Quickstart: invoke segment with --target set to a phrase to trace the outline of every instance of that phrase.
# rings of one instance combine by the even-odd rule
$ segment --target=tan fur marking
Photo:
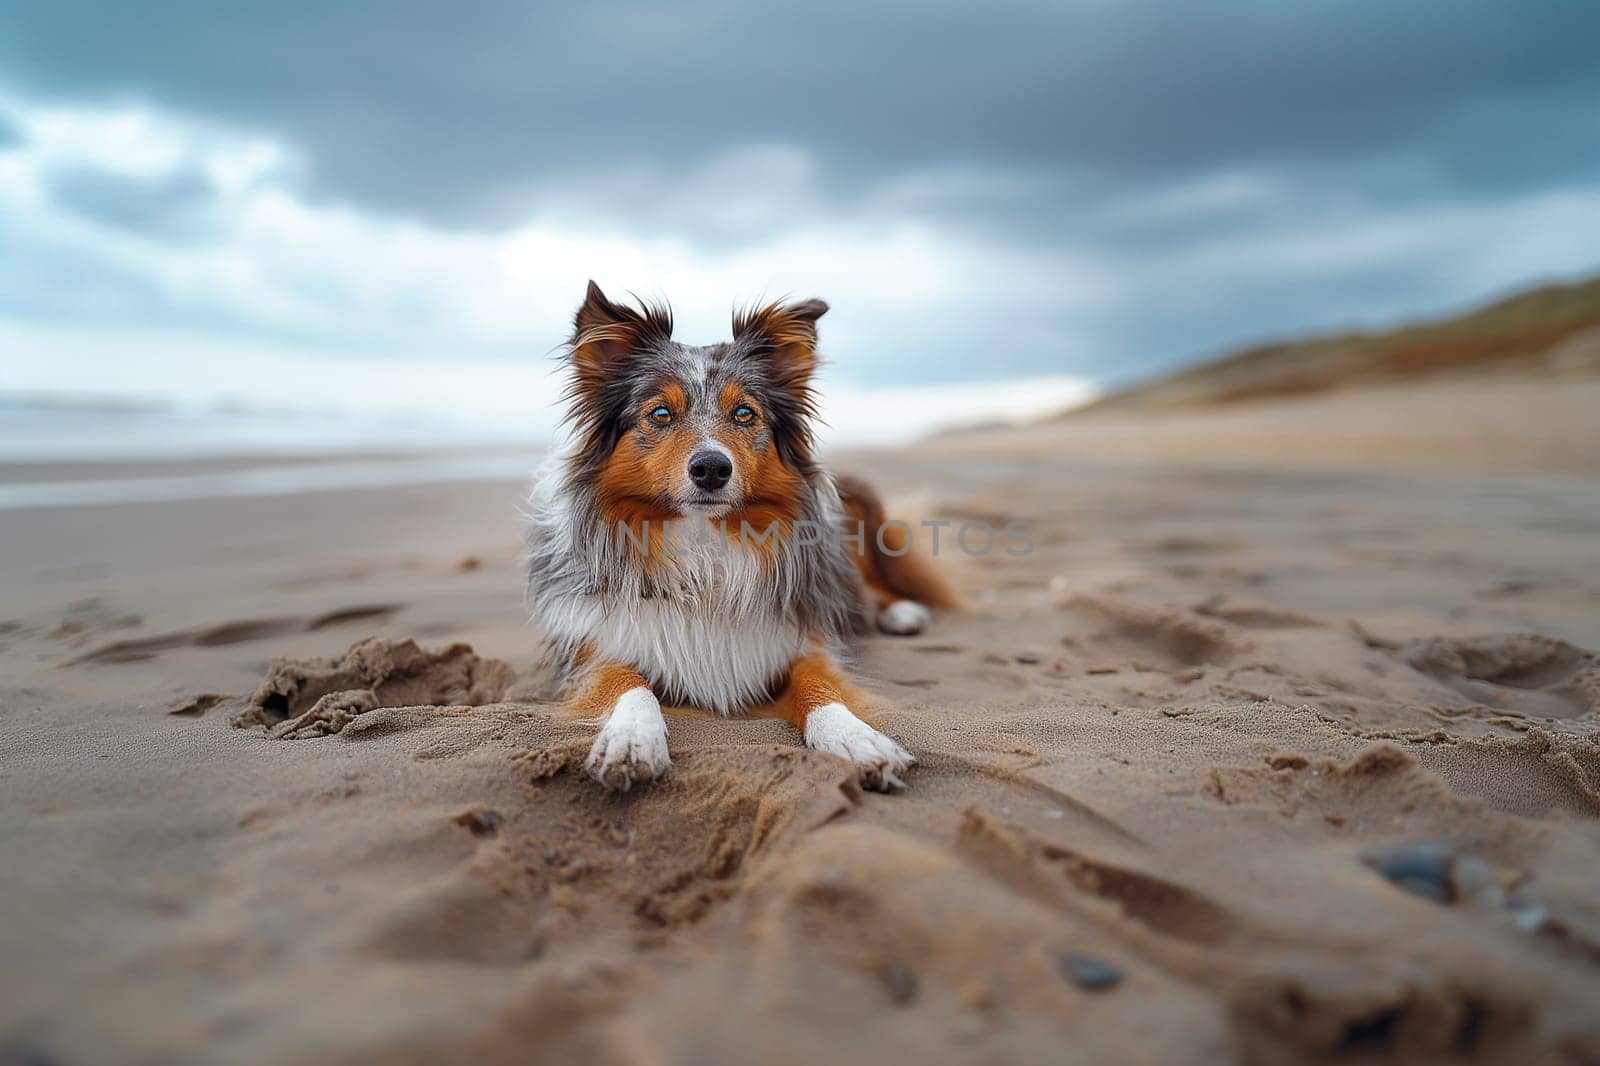
[[[801,497],[804,487],[803,479],[783,462],[776,449],[770,449],[755,458],[736,454],[736,462],[748,462],[754,466],[747,483],[753,488],[743,506],[725,516],[728,537],[743,542],[743,526],[747,524],[751,532],[750,543],[774,545],[779,538],[788,536],[801,513]],[[770,528],[775,535],[770,538],[765,537]]]
[[[642,444],[638,433],[627,433],[618,443],[602,470],[596,485],[598,508],[608,534],[615,536],[619,523],[626,525],[638,540],[644,541],[647,530],[649,547],[647,560],[665,558],[663,543],[666,521],[678,517],[676,510],[662,503],[662,488],[672,483],[687,467],[689,454],[695,442],[693,434],[668,425],[660,428],[657,436]]]
[[[660,396],[660,402],[664,403],[677,416],[683,415],[688,405],[687,395],[680,384],[676,382],[670,381],[663,385]],[[658,405],[653,401],[645,405],[645,413]]]
[[[736,383],[730,383],[723,388],[723,402],[731,407],[743,400],[756,411],[756,421],[751,427],[741,427],[729,421],[716,437],[734,456],[735,469],[744,489],[745,503],[726,517],[724,528],[730,541],[748,545],[758,551],[770,553],[779,539],[789,536],[801,512],[801,498],[805,489],[804,479],[785,462],[778,448],[771,446],[758,451],[753,444],[764,414],[758,405],[744,398],[747,392]],[[746,524],[750,532],[748,538],[744,532]]]
[[[648,687],[644,678],[633,668],[619,663],[597,661],[586,670],[569,702],[570,709],[581,717],[592,718],[608,713],[624,693],[638,687]],[[579,655],[580,661],[586,661],[591,653],[586,650]]]
[[[788,680],[772,705],[772,713],[804,731],[807,717],[813,710],[831,703],[839,703],[853,708],[862,703],[859,692],[847,680],[828,655],[818,653],[800,657],[791,665]]]

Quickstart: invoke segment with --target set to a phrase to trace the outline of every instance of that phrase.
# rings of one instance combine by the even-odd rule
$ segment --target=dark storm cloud
[[[950,166],[977,166],[1029,177],[1041,191],[1021,222],[1047,232],[1117,189],[1156,188],[1222,169],[1286,164],[1344,169],[1382,158],[1406,159],[1431,182],[1461,195],[1497,196],[1556,183],[1597,168],[1600,65],[1594,62],[1600,18],[1588,3],[1414,3],[1059,4],[827,3],[771,7],[739,2],[680,5],[388,4],[105,4],[97,13],[47,0],[19,0],[0,9],[0,71],[27,93],[82,100],[133,94],[191,113],[238,121],[281,134],[307,151],[314,192],[450,223],[500,224],[537,209],[550,183],[637,165],[673,172],[748,142],[793,143],[815,158],[826,195],[843,204],[897,175]],[[1015,198],[968,196],[955,205],[964,219],[1017,230]]]

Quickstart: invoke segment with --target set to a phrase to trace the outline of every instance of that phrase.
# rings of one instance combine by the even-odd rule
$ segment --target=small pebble
[[[1436,841],[1411,841],[1370,849],[1361,856],[1365,863],[1395,885],[1416,895],[1442,903],[1451,903],[1455,898],[1455,890],[1451,874],[1453,855],[1450,845]]]
[[[909,1003],[915,996],[917,985],[915,975],[905,967],[890,964],[884,970],[882,976],[892,1002],[898,1005]]]
[[[461,812],[454,817],[455,823],[466,829],[475,837],[495,835],[502,820],[500,814],[492,809],[472,808]]]
[[[1096,957],[1068,952],[1061,957],[1060,964],[1063,975],[1083,989],[1095,991],[1108,989],[1121,982],[1124,973],[1117,966]]]
[[[1030,665],[1039,663],[1042,658],[1041,654],[1034,650],[1026,649],[1017,653],[1014,657],[1016,662],[1020,664]]]
[[[631,847],[634,840],[633,831],[619,820],[613,820],[607,828],[607,837],[613,845],[620,848]]]
[[[1508,905],[1512,920],[1519,928],[1529,932],[1536,932],[1543,928],[1548,919],[1548,911],[1543,905],[1527,900],[1514,900]]]
[[[1463,853],[1449,843],[1435,840],[1403,842],[1377,847],[1363,853],[1362,861],[1399,887],[1435,902],[1472,905],[1487,910],[1509,910],[1516,922],[1532,921],[1535,929],[1544,918],[1525,918],[1517,909],[1523,905],[1511,898],[1509,890],[1522,878],[1514,871],[1498,867],[1478,856]]]

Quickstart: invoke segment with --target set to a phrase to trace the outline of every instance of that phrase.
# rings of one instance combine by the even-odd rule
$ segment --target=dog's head
[[[804,479],[813,470],[811,424],[815,411],[810,379],[816,366],[817,321],[828,309],[821,300],[768,305],[735,313],[732,341],[700,347],[673,341],[671,312],[665,306],[641,302],[635,307],[612,302],[591,280],[566,350],[572,367],[569,416],[579,436],[574,469],[594,491],[608,521],[662,520],[684,516],[724,517],[761,522],[794,518]]]

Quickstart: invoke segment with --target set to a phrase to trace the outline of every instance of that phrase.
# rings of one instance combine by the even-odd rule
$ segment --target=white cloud
[[[643,236],[590,220],[541,217],[501,232],[453,231],[305,198],[296,177],[303,169],[292,148],[258,136],[229,132],[132,105],[109,112],[13,106],[25,143],[0,163],[0,208],[17,221],[25,243],[144,279],[182,314],[239,324],[217,340],[228,348],[248,333],[304,336],[324,346],[381,355],[397,346],[441,356],[502,354],[518,347],[541,353],[562,339],[585,278],[594,277],[610,288],[671,295],[690,338],[707,342],[724,336],[732,301],[787,294],[828,296],[848,307],[858,336],[873,335],[860,323],[914,321],[931,310],[960,304],[968,309],[1017,300],[1028,285],[1039,287],[1061,268],[1033,253],[955,235],[919,221],[887,217],[871,225],[831,218],[816,209],[811,161],[797,148],[767,145],[736,150],[667,185],[669,201],[718,215],[730,226],[747,230],[769,221],[771,235],[758,242],[706,247],[673,236]],[[74,214],[51,200],[50,177],[68,167],[92,167],[149,180],[197,171],[209,177],[221,201],[210,214],[218,227],[206,240],[175,242]],[[777,221],[800,199],[814,205],[782,224]],[[147,325],[134,318],[104,324],[135,332]],[[1059,295],[1061,287],[1049,284],[1038,295]]]

